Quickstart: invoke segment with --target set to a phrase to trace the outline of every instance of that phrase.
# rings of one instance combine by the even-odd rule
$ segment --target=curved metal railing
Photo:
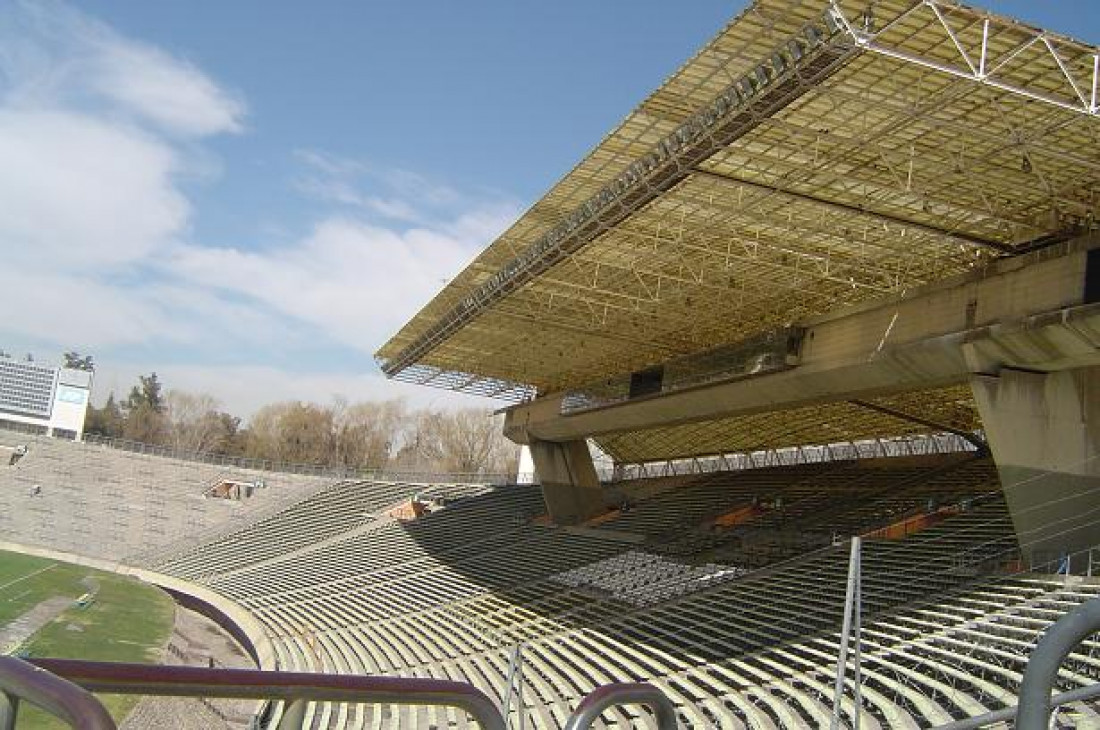
[[[244,670],[99,662],[59,659],[35,659],[31,662],[9,657],[0,658],[0,690],[10,696],[21,697],[62,719],[78,730],[117,730],[108,714],[90,725],[83,715],[101,704],[88,692],[139,695],[278,700],[285,702],[284,719],[279,728],[291,728],[295,717],[301,719],[307,702],[320,701],[454,707],[464,710],[475,719],[483,730],[507,730],[506,724],[495,704],[487,695],[471,685],[446,680]],[[0,722],[0,730],[15,727],[13,722],[7,726]],[[51,687],[68,687],[66,691],[51,691]]]
[[[588,730],[601,713],[612,707],[633,704],[647,705],[654,713],[658,730],[677,730],[677,720],[675,707],[663,692],[651,684],[645,683],[620,683],[602,686],[593,691],[583,699],[565,725],[565,730]]]
[[[282,672],[47,659],[24,660],[13,657],[0,657],[0,730],[13,730],[20,701],[29,701],[77,730],[117,730],[115,723],[91,692],[139,695],[271,700],[284,702],[278,730],[302,728],[309,702],[318,701],[453,707],[463,710],[476,720],[481,730],[507,730],[507,723],[490,697],[471,685],[447,680]],[[587,730],[601,713],[613,706],[641,704],[652,708],[659,730],[676,730],[677,722],[675,707],[659,688],[646,683],[623,683],[602,686],[584,698],[568,721],[565,730]]]
[[[0,656],[0,730],[10,730],[14,728],[20,705],[23,701],[31,704],[56,717],[77,730],[116,730],[116,726],[107,710],[91,693],[72,682],[27,662],[11,656]]]

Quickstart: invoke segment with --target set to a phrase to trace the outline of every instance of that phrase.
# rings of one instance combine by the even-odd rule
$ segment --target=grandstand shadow
[[[1041,575],[1018,575],[1016,541],[990,460],[964,456],[774,468],[618,485],[609,496],[634,495],[633,507],[580,530],[546,525],[538,487],[353,482],[339,483],[275,515],[158,565],[161,571],[207,585],[248,609],[270,634],[280,668],[467,680],[502,701],[517,644],[522,646],[531,727],[561,727],[579,697],[610,681],[654,681],[679,706],[686,727],[819,727],[829,712],[848,568],[848,545],[831,539],[878,530],[864,539],[862,586],[867,712],[882,727],[895,727],[899,711],[928,727],[1008,703],[1033,638],[1065,607],[1096,595],[1100,586]],[[414,725],[413,709],[330,704],[315,709],[323,727]],[[415,496],[439,506],[412,519],[395,519],[393,510]],[[1000,684],[971,682],[989,662],[1012,663]],[[958,691],[938,694],[957,664]],[[755,502],[760,509],[741,522],[733,518]],[[1001,635],[1026,617],[1017,637]],[[1011,627],[995,617],[1013,616]]]
[[[703,637],[671,642],[665,650],[679,661],[717,660],[814,631],[833,632],[840,628],[848,563],[847,537],[879,528],[883,533],[867,541],[864,563],[865,607],[870,612],[884,611],[969,582],[990,563],[1015,557],[1015,542],[990,460],[959,456],[808,465],[645,481],[608,491],[609,504],[632,503],[626,511],[614,509],[590,527],[566,528],[548,525],[538,487],[515,485],[483,491],[462,486],[445,493],[442,510],[389,526],[409,561],[374,572],[373,589],[409,597],[395,609],[411,621],[462,621],[499,647],[581,629],[597,630],[614,623],[624,626],[621,639],[650,640],[649,624],[655,615],[730,622],[742,628],[736,643]],[[776,613],[775,604],[799,604],[798,594],[812,584],[818,623],[807,626],[801,618]]]
[[[305,646],[307,667],[315,637],[343,626],[378,626],[404,638],[396,644],[436,643],[432,656],[453,655],[455,645],[491,652],[556,635],[618,626],[617,640],[626,646],[647,640],[653,620],[672,620],[665,653],[679,661],[717,660],[807,628],[772,607],[798,603],[804,585],[813,584],[819,611],[815,630],[834,632],[839,625],[847,564],[846,546],[829,547],[835,541],[927,513],[931,502],[944,511],[942,525],[928,524],[910,540],[868,541],[868,609],[878,611],[952,587],[975,573],[952,573],[951,551],[982,550],[984,540],[1003,553],[1012,534],[1000,500],[993,500],[991,533],[961,527],[971,515],[951,515],[950,506],[998,488],[992,463],[963,456],[803,465],[619,483],[607,489],[609,512],[586,527],[564,528],[547,523],[540,487],[527,485],[418,484],[363,481],[333,483],[317,491],[269,476],[270,491],[301,496],[284,506],[276,500],[244,525],[217,516],[231,506],[195,497],[217,469],[43,439],[33,442],[28,460],[4,473],[9,532],[17,541],[107,557],[144,556],[147,567],[209,586],[261,615],[278,638]],[[740,628],[734,644],[685,632],[675,621],[728,621]],[[371,673],[426,663],[415,654],[365,660],[360,670]],[[920,545],[936,528],[962,530],[962,537]],[[907,551],[927,551],[920,575],[909,576]],[[181,539],[152,530],[162,522],[192,532]],[[432,507],[417,513],[402,509],[414,501]],[[45,484],[42,495],[30,496],[27,484]]]

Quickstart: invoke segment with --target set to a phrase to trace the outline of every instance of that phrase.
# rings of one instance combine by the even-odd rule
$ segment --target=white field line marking
[[[57,563],[52,563],[29,574],[24,575],[0,586],[0,591],[1,591],[24,580],[31,578],[39,574],[56,567]]]

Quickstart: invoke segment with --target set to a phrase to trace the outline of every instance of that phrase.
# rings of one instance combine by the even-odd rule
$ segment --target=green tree
[[[156,413],[165,413],[165,402],[163,392],[163,387],[156,373],[152,372],[149,376],[139,376],[139,383],[132,388],[125,404],[126,409],[132,411],[145,407]]]
[[[162,413],[147,405],[141,404],[127,411],[122,436],[127,439],[145,443],[163,445],[168,434],[167,424]]]
[[[120,437],[123,433],[125,422],[125,417],[112,391],[103,407],[98,409],[89,405],[86,427],[86,431],[90,433],[110,437]]]
[[[209,417],[216,419],[220,446],[215,451],[230,455],[244,455],[247,436],[247,432],[241,428],[241,418],[220,410]]]
[[[93,357],[89,355],[84,356],[75,351],[70,351],[63,354],[64,367],[71,369],[89,371],[94,371],[94,366]]]
[[[133,386],[124,405],[125,417],[123,436],[131,440],[154,444],[165,444],[169,437],[169,429],[165,415],[166,405],[163,393],[163,387],[155,372],[147,376],[140,376],[138,385]]]

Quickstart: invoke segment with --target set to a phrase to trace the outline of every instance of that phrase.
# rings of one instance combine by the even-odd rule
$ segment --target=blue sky
[[[0,270],[0,349],[52,358],[68,347],[92,353],[100,364],[99,390],[125,390],[137,373],[157,369],[170,386],[210,392],[240,414],[270,400],[409,396],[416,402],[457,402],[451,396],[384,382],[370,359],[373,350],[464,264],[565,172],[635,105],[745,5],[714,0],[523,3],[446,1],[288,3],[252,0],[146,3],[94,0],[76,3],[0,0],[0,196],[0,253],[10,265]],[[985,6],[1093,42],[1100,41],[1100,6],[1094,0],[1004,1]]]

